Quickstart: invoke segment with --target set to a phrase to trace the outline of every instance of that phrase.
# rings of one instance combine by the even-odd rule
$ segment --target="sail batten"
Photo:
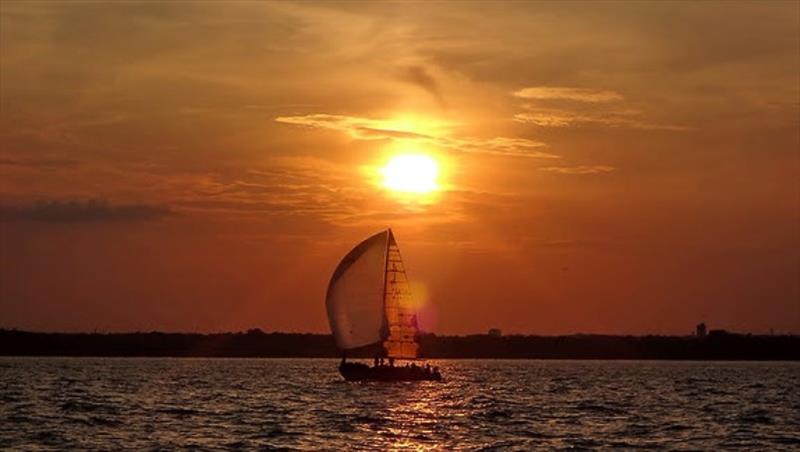
[[[390,229],[374,235],[360,243],[344,257],[331,278],[326,298],[326,304],[330,325],[338,347],[345,350],[382,342],[385,357],[411,359],[418,357],[418,332],[417,317],[408,279],[399,249]]]

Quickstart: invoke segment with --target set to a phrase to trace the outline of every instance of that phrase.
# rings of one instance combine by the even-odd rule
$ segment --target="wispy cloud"
[[[514,96],[525,99],[548,100],[566,100],[593,103],[619,101],[623,99],[622,95],[614,91],[608,90],[598,90],[568,87],[557,87],[539,86],[523,88],[513,93]]]
[[[688,127],[671,124],[664,124],[648,120],[640,109],[624,107],[624,97],[616,91],[584,88],[536,86],[521,89],[512,93],[517,98],[533,101],[522,105],[523,112],[515,114],[513,118],[516,122],[531,124],[541,127],[566,127],[592,125],[647,130],[686,131]]]
[[[0,221],[36,221],[48,223],[81,222],[119,221],[138,221],[155,220],[171,214],[169,207],[161,205],[137,204],[124,204],[114,205],[106,200],[75,200],[71,201],[44,201],[26,205],[0,205]]]
[[[355,227],[391,224],[428,225],[464,222],[476,215],[483,215],[486,209],[497,207],[498,199],[505,199],[513,196],[452,187],[433,202],[414,200],[410,202],[399,197],[387,196],[375,196],[376,186],[353,166],[334,163],[316,156],[269,158],[257,169],[230,175],[217,174],[197,183],[192,191],[187,191],[183,197],[170,199],[170,205],[180,212],[239,220],[247,219],[272,223],[289,220],[319,222],[337,226]]]
[[[600,165],[589,166],[581,165],[579,166],[556,166],[539,168],[540,171],[550,172],[559,174],[578,175],[596,174],[613,172],[617,169],[614,166]]]
[[[397,123],[389,120],[382,120],[342,115],[320,114],[308,114],[310,115],[285,116],[275,117],[276,122],[306,127],[338,131],[349,135],[354,138],[365,140],[400,139],[433,139],[433,136],[398,127]]]
[[[311,219],[331,224],[346,224],[352,216],[374,209],[369,205],[374,198],[371,187],[357,176],[354,169],[319,158],[306,156],[268,158],[256,168],[230,174],[214,174],[194,184],[192,191],[188,191],[182,196],[171,201],[171,205],[183,211],[238,220],[244,219],[274,221],[278,218]]]
[[[276,122],[308,127],[335,130],[343,132],[349,132],[363,128],[367,128],[377,130],[381,129],[379,122],[361,118],[341,115],[321,114],[308,114],[310,115],[288,116],[280,116],[275,118]]]
[[[409,66],[402,71],[401,75],[401,79],[407,82],[419,87],[427,92],[436,99],[440,107],[445,108],[446,106],[440,87],[435,78],[431,75],[427,69],[421,66]]]
[[[588,125],[599,125],[611,127],[618,127],[647,130],[687,131],[691,129],[685,126],[649,122],[643,119],[641,113],[635,110],[615,110],[602,112],[571,112],[566,110],[546,109],[531,109],[533,110],[514,115],[514,120],[521,123],[528,123],[543,127],[564,127]]]
[[[542,150],[547,147],[546,143],[524,138],[502,137],[483,138],[462,136],[453,136],[443,127],[433,127],[431,131],[420,132],[406,128],[400,122],[389,120],[325,114],[309,114],[311,115],[277,117],[274,121],[293,125],[337,131],[348,135],[355,139],[366,140],[411,140],[422,141],[438,147],[455,152],[474,153],[507,156],[550,159],[560,158],[559,156]]]
[[[71,167],[77,165],[79,162],[75,160],[51,158],[28,159],[0,158],[0,166],[4,166],[26,168],[57,169],[58,168]]]
[[[549,159],[557,159],[561,156],[552,153],[541,151],[548,146],[545,143],[538,141],[521,138],[497,137],[485,139],[470,137],[465,138],[454,138],[443,140],[439,140],[441,146],[451,148],[457,151],[469,153],[479,153],[504,156],[526,157],[530,158]]]

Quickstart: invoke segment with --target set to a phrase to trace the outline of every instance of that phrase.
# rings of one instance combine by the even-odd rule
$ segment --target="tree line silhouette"
[[[737,334],[716,330],[705,337],[683,336],[627,336],[582,334],[557,336],[508,335],[504,336],[481,334],[462,336],[443,336],[427,333],[420,336],[421,357],[432,358],[567,359],[663,359],[686,360],[800,360],[800,335],[761,335]],[[147,332],[125,333],[47,333],[0,329],[0,355],[15,356],[204,357],[341,357],[341,352],[336,348],[332,335],[301,333],[265,333],[258,329],[252,329],[245,332],[207,334]],[[372,358],[376,353],[376,346],[347,352],[349,357]]]

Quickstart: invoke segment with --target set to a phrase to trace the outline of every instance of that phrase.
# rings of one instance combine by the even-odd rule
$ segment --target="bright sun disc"
[[[430,157],[423,155],[399,155],[392,158],[381,170],[383,177],[383,185],[388,188],[397,192],[418,193],[430,193],[438,188],[437,180],[439,169],[437,162]]]

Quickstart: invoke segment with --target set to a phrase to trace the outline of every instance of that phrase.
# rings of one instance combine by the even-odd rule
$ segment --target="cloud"
[[[566,100],[591,103],[609,102],[622,100],[623,96],[614,91],[608,90],[597,90],[566,87],[554,87],[540,86],[538,87],[530,87],[521,89],[513,93],[514,96],[525,99],[548,100]]]
[[[644,119],[641,111],[633,108],[610,108],[606,104],[612,102],[617,103],[624,100],[623,95],[611,90],[596,90],[577,88],[540,86],[521,89],[513,93],[516,97],[529,100],[548,101],[545,108],[539,105],[526,104],[522,106],[524,112],[516,114],[512,117],[516,122],[532,124],[541,127],[563,127],[589,125],[593,124],[611,127],[619,127],[644,130],[658,130],[681,131],[690,130],[686,126],[654,123]]]
[[[347,134],[353,138],[363,140],[393,140],[397,141],[412,140],[422,141],[434,146],[456,152],[535,158],[555,159],[560,156],[542,151],[547,145],[542,142],[524,138],[502,137],[483,138],[450,136],[446,131],[432,129],[432,132],[423,133],[412,130],[406,130],[407,126],[398,121],[365,118],[349,116],[324,114],[308,114],[310,115],[276,117],[275,121],[282,123],[313,128],[332,130]]]
[[[211,175],[182,197],[170,200],[170,204],[182,212],[231,219],[247,219],[270,223],[292,220],[346,227],[409,223],[415,225],[448,223],[464,221],[466,213],[474,209],[471,194],[450,188],[434,201],[396,197],[389,193],[384,196],[376,196],[376,192],[384,190],[366,169],[309,156],[272,157],[262,162],[259,169],[250,169],[244,173]]]
[[[601,241],[594,239],[557,239],[555,240],[548,240],[542,241],[540,245],[543,247],[552,248],[581,248],[594,247],[602,243]]]
[[[544,152],[540,149],[547,147],[546,143],[522,138],[496,137],[489,139],[484,139],[470,137],[446,140],[439,143],[444,147],[449,147],[461,152],[472,153],[480,153],[493,155],[519,157],[547,159],[557,159],[561,157],[555,154]]]
[[[424,67],[418,66],[411,66],[406,68],[401,75],[401,79],[421,88],[433,96],[442,108],[446,107],[439,85],[435,79]]]
[[[308,114],[310,115],[288,116],[282,116],[274,118],[276,122],[308,127],[329,129],[343,131],[347,131],[355,127],[373,127],[372,122],[361,118],[338,115],[322,114]]]
[[[413,132],[394,130],[378,129],[367,127],[360,127],[353,130],[353,135],[360,139],[434,139],[431,136]]]
[[[324,114],[311,114],[296,116],[283,116],[274,118],[276,122],[300,126],[338,131],[345,133],[354,138],[366,140],[376,139],[375,140],[400,138],[411,139],[428,139],[433,138],[428,135],[401,129],[390,120],[378,120],[351,116]]]
[[[48,201],[38,202],[31,205],[0,205],[0,221],[37,221],[49,223],[76,222],[127,221],[140,221],[155,220],[171,214],[171,210],[167,206],[142,204],[126,204],[114,205],[105,200],[87,200],[85,201]]]
[[[565,166],[549,167],[538,168],[541,171],[550,172],[559,174],[578,175],[596,174],[613,172],[617,169],[612,166],[602,165],[586,166],[580,165],[582,166],[563,167]]]
[[[245,172],[228,174],[219,173],[210,175],[181,197],[172,200],[170,204],[182,210],[232,218],[244,218],[273,219],[277,216],[300,218],[312,217],[331,223],[355,210],[365,202],[367,187],[355,176],[354,169],[313,157],[294,156],[269,158],[262,162],[262,167],[249,169]]]
[[[658,130],[681,131],[691,130],[689,127],[677,125],[653,123],[644,119],[641,111],[633,108],[601,109],[588,110],[584,109],[554,108],[541,108],[531,105],[522,105],[525,112],[516,114],[512,117],[516,122],[527,123],[542,127],[564,127],[590,125],[597,125],[645,130]]]
[[[0,166],[6,166],[26,168],[33,168],[52,169],[76,166],[79,162],[75,160],[65,159],[22,159],[0,158]]]
[[[645,121],[639,117],[640,113],[632,110],[603,112],[575,113],[563,110],[538,110],[514,115],[514,120],[521,123],[528,123],[543,127],[564,127],[588,125],[592,124],[613,127],[621,127],[634,129],[647,130],[686,131],[692,128],[678,125],[653,123]]]
[[[514,115],[514,120],[521,123],[531,123],[543,127],[566,127],[576,122],[576,115],[572,115],[564,113],[522,113]]]

